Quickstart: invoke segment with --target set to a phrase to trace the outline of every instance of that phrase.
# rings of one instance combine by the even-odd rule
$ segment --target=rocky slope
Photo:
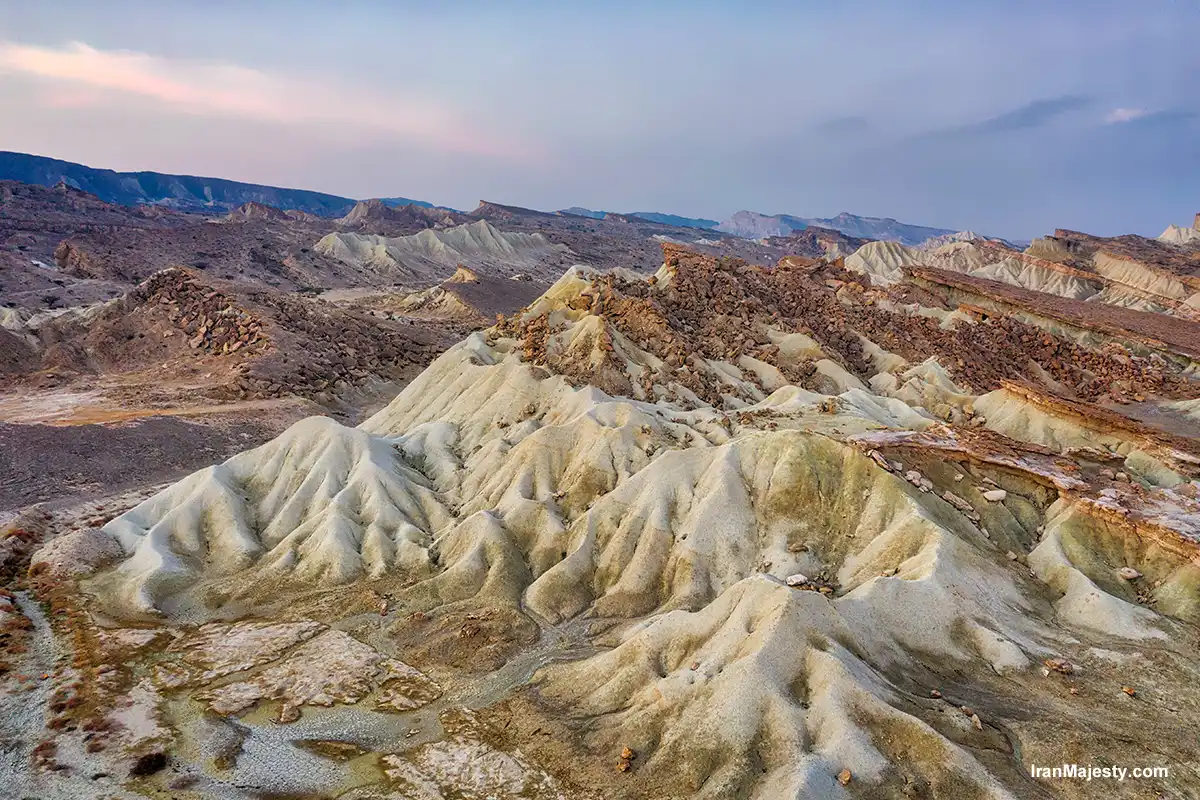
[[[89,494],[102,496],[155,481],[172,480],[215,458],[273,437],[297,419],[321,412],[356,421],[385,402],[430,359],[466,332],[486,323],[477,313],[466,320],[433,310],[420,317],[344,307],[306,295],[265,290],[211,279],[201,273],[177,268],[159,272],[115,300],[63,311],[11,313],[0,319],[0,470],[4,475],[0,508]]]
[[[8,328],[7,378],[40,386],[60,386],[103,377],[130,391],[135,383],[142,383],[161,400],[172,382],[186,382],[178,388],[194,399],[242,399],[297,394],[332,404],[337,391],[365,381],[395,380],[413,366],[423,366],[440,348],[436,336],[417,327],[360,315],[320,300],[285,293],[246,290],[242,285],[211,281],[198,272],[176,268],[158,272],[120,298],[102,304],[26,318]],[[204,371],[205,383],[201,389],[186,380]]]
[[[435,240],[446,230],[473,220],[446,210],[408,206],[394,209],[377,200],[358,202],[346,216],[332,221],[294,210],[284,211],[256,203],[245,204],[219,220],[187,216],[171,226],[132,225],[118,228],[95,225],[78,225],[53,247],[49,265],[67,278],[129,285],[163,269],[179,266],[202,270],[214,278],[288,291],[388,285],[414,279],[423,285],[443,276],[430,273],[431,268],[454,270],[455,256],[439,258],[427,245],[404,248],[421,267],[421,274],[407,274],[395,258],[370,259],[371,243],[409,236],[428,230]],[[510,257],[518,273],[531,265],[512,251],[493,253],[488,266],[503,266]],[[554,259],[556,275],[562,268],[562,258]],[[462,254],[468,261],[478,247]],[[349,243],[333,251],[332,242]],[[419,236],[414,242],[427,242]]]
[[[56,259],[56,249],[63,239],[74,234],[120,235],[136,231],[151,230],[161,235],[174,228],[188,226],[195,218],[161,209],[127,208],[106,203],[91,195],[62,185],[51,188],[0,180],[0,303],[5,307],[45,308],[76,305],[116,296],[124,287],[102,275],[75,275],[60,269]]]
[[[382,410],[355,429],[326,418],[305,419],[271,442],[196,473],[95,527],[53,517],[22,537],[14,558],[51,611],[46,626],[70,658],[48,672],[48,724],[23,790],[48,797],[74,777],[104,772],[97,789],[251,798],[265,792],[352,798],[1092,797],[1097,784],[1035,780],[1028,767],[1106,758],[1127,766],[1169,766],[1171,775],[1146,782],[1103,782],[1107,797],[1190,797],[1200,786],[1194,767],[1200,526],[1194,406],[1200,399],[1190,364],[1080,336],[1033,315],[973,312],[944,287],[906,275],[879,286],[838,262],[793,258],[767,269],[666,244],[654,276],[573,268],[529,306],[450,348]],[[42,625],[12,606],[11,666],[28,670],[24,646]]]
[[[467,216],[445,209],[412,203],[393,205],[384,200],[374,199],[358,202],[347,214],[337,220],[339,227],[365,234],[376,234],[395,235],[401,233],[413,233],[432,228],[440,229],[459,225],[470,221]]]
[[[382,312],[396,314],[411,318],[460,323],[466,326],[462,333],[492,324],[498,314],[512,314],[530,303],[544,292],[549,285],[526,274],[517,274],[506,278],[481,274],[460,264],[451,277],[425,289],[409,292],[361,292],[347,293],[341,302],[377,313]]]
[[[868,275],[872,281],[886,285],[901,280],[903,268],[919,266],[947,270],[1060,297],[1194,319],[1200,306],[1200,252],[1136,236],[1104,238],[1059,229],[1055,235],[1038,239],[1022,252],[994,239],[953,242],[929,249],[910,248],[893,242],[875,242],[863,247],[846,260],[849,268]]]
[[[12,222],[0,221],[0,232],[6,236],[0,259],[14,266],[0,275],[6,305],[31,309],[68,307],[115,296],[160,270],[178,266],[202,270],[214,278],[286,291],[361,288],[402,283],[408,289],[425,288],[445,278],[458,263],[467,263],[492,275],[533,274],[549,282],[574,262],[607,268],[622,265],[652,271],[657,268],[659,241],[684,241],[716,254],[735,255],[767,263],[785,255],[808,253],[813,247],[782,240],[768,247],[736,238],[703,238],[714,234],[620,215],[594,220],[484,203],[470,214],[416,205],[393,207],[379,199],[359,202],[337,220],[249,201],[219,219],[156,209],[126,209],[66,187],[56,190],[14,185],[6,195]],[[515,249],[500,243],[521,240]]]
[[[347,286],[376,281],[376,277],[323,257],[313,246],[335,226],[332,222],[312,216],[257,206],[244,206],[220,220],[190,218],[189,223],[166,230],[144,227],[121,229],[83,229],[63,238],[55,248],[53,263],[68,276],[127,284],[135,283],[160,270],[179,266],[207,272],[217,279],[232,280],[290,291],[307,287]]]
[[[869,243],[869,240],[852,237],[832,229],[813,227],[784,236],[767,238],[765,244],[770,247],[775,247],[786,250],[788,255],[796,255],[810,257],[844,257],[852,254]]]
[[[660,244],[664,242],[686,244],[712,255],[737,257],[763,264],[771,263],[786,255],[804,255],[812,250],[811,243],[801,240],[790,242],[783,236],[773,244],[765,244],[734,236],[726,236],[717,231],[685,226],[674,226],[640,216],[605,213],[600,218],[560,213],[551,214],[518,207],[483,201],[468,217],[483,220],[506,232],[540,233],[553,243],[567,246],[577,257],[579,263],[604,269],[629,268],[649,273],[657,269],[661,262]]]

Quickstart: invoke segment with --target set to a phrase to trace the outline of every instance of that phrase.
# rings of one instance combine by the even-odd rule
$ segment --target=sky
[[[1031,238],[1063,227],[1104,235],[1160,233],[1169,223],[1190,223],[1200,203],[1200,6],[1196,0],[955,0],[818,0],[782,2],[475,1],[325,0],[108,0],[0,1],[0,149],[45,155],[99,167],[202,175],[328,192],[351,197],[404,196],[469,210],[481,199],[541,209],[581,206],[612,211],[658,211],[722,219],[741,209],[819,218],[847,212],[1012,238]]]

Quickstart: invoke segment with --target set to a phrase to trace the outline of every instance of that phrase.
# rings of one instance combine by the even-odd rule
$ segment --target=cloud
[[[977,136],[1034,129],[1042,127],[1064,114],[1087,106],[1093,102],[1091,98],[1078,95],[1066,95],[1060,97],[1036,100],[1012,110],[980,122],[946,129],[934,135],[965,136]]]
[[[866,118],[859,116],[845,116],[826,120],[815,125],[814,129],[817,133],[829,135],[844,135],[864,133],[872,127]]]
[[[1115,124],[1126,123],[1146,116],[1149,112],[1143,109],[1122,107],[1111,110],[1105,117],[1105,124]]]
[[[403,140],[435,150],[483,156],[522,158],[527,148],[471,126],[444,103],[412,93],[375,93],[356,87],[340,86],[318,78],[273,74],[233,64],[163,58],[137,52],[99,50],[79,41],[58,49],[0,41],[0,73],[45,80],[51,84],[43,99],[48,106],[60,108],[81,107],[106,101],[113,96],[149,101],[181,113],[193,115],[215,115],[288,125],[338,126],[339,130],[375,139]]]
[[[1192,122],[1197,116],[1196,112],[1185,109],[1168,109],[1159,111],[1144,113],[1127,120],[1132,128],[1163,128],[1184,126]]]

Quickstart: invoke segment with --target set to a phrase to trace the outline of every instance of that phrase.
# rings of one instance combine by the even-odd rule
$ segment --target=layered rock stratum
[[[500,231],[486,220],[440,230],[427,229],[409,236],[389,237],[348,232],[327,234],[314,246],[318,252],[342,262],[393,275],[396,279],[412,283],[427,282],[460,264],[488,268],[495,272],[511,274],[534,271],[544,274],[558,274],[574,255],[566,245],[554,245],[541,233],[508,233]]]
[[[1107,307],[950,269],[907,263],[908,250],[859,261],[792,257],[766,268],[666,244],[655,275],[573,268],[523,309],[449,348],[380,411],[355,428],[321,416],[302,420],[275,439],[52,537],[55,516],[10,520],[3,562],[28,571],[28,588],[1,603],[7,670],[41,670],[8,728],[48,721],[37,745],[0,764],[0,773],[37,797],[79,797],[85,785],[125,796],[408,798],[1094,797],[1097,783],[1039,781],[1029,767],[1072,763],[1169,768],[1164,778],[1102,784],[1106,797],[1191,797],[1199,789],[1193,731],[1200,720],[1196,623],[1200,610],[1200,461],[1192,322],[1173,314],[1116,308],[1135,317],[1052,316],[1054,302]]]

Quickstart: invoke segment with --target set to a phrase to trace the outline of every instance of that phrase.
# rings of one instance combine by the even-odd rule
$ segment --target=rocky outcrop
[[[1195,243],[1200,242],[1200,214],[1197,214],[1196,220],[1191,228],[1185,228],[1171,224],[1158,238],[1159,241],[1176,245],[1189,245]]]
[[[1161,314],[1079,301],[1029,290],[999,282],[953,272],[925,267],[915,267],[908,271],[920,283],[952,289],[955,297],[971,302],[991,302],[1000,314],[1024,313],[1065,324],[1078,331],[1092,331],[1113,337],[1145,352],[1156,352],[1168,357],[1193,361],[1200,359],[1200,337],[1195,323]]]
[[[211,281],[195,271],[174,267],[154,274],[117,301],[64,313],[31,318],[16,333],[0,328],[0,369],[11,369],[28,381],[65,380],[72,374],[135,374],[150,367],[156,369],[163,383],[194,381],[185,377],[201,363],[209,379],[201,390],[208,398],[222,400],[298,396],[328,403],[357,388],[383,385],[403,378],[412,369],[429,362],[444,346],[438,334],[396,320],[382,319],[301,295],[267,291],[251,291],[230,282]]]
[[[452,226],[466,221],[464,216],[445,209],[414,205],[392,206],[380,199],[371,199],[357,202],[349,213],[337,220],[337,226],[365,232],[393,235],[418,231],[430,228]]]
[[[832,229],[813,227],[800,231],[793,232],[786,236],[770,238],[767,243],[772,246],[786,248],[797,255],[812,257],[826,257],[834,258],[848,256],[869,243],[868,239],[852,237]]]
[[[30,371],[39,360],[38,354],[30,344],[20,336],[0,325],[0,374],[16,375]]]
[[[278,208],[255,202],[247,202],[231,211],[224,219],[231,222],[262,221],[284,221],[295,218],[310,219],[314,220],[319,218],[302,212],[288,212]]]
[[[481,200],[476,208],[470,212],[469,216],[494,222],[503,222],[525,217],[552,217],[557,216],[553,214],[515,206],[511,206],[484,200]]]
[[[449,283],[475,283],[479,281],[479,277],[478,273],[459,263],[454,273],[446,282]]]
[[[271,352],[246,364],[231,385],[240,397],[274,397],[294,394],[329,404],[341,393],[365,384],[398,380],[410,370],[428,363],[442,348],[435,336],[410,326],[340,309],[329,304],[289,295],[259,292],[249,299],[268,321],[263,330],[272,341]]]
[[[93,266],[87,254],[69,240],[64,240],[55,248],[54,255],[56,265],[65,272],[80,277],[102,278],[123,277],[96,270]]]
[[[932,249],[907,248],[894,242],[871,242],[853,253],[846,261],[850,268],[868,275],[874,283],[888,285],[903,281],[903,268],[920,266],[959,272],[969,276],[1007,284],[1040,293],[1192,319],[1200,318],[1200,283],[1190,275],[1196,264],[1170,248],[1133,237],[1102,239],[1060,231],[1063,235],[1035,240],[1024,253],[996,239],[951,242]]]
[[[125,299],[125,304],[162,306],[168,319],[187,337],[188,345],[191,349],[219,355],[234,353],[244,350],[248,354],[264,352],[270,344],[263,331],[263,322],[235,304],[234,299],[220,291],[203,284],[185,270],[168,270],[156,274],[140,285]]]

